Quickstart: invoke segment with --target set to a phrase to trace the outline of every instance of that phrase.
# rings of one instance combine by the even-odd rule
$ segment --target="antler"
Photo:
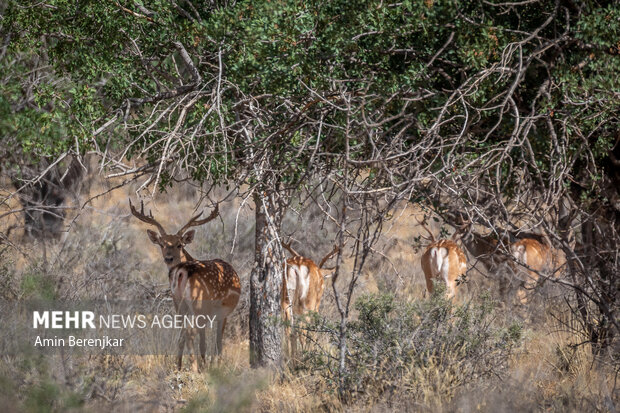
[[[340,250],[339,246],[338,245],[334,245],[334,247],[330,253],[329,253],[320,261],[319,268],[323,268],[323,266],[333,255],[337,254]]]
[[[293,249],[292,248],[290,244],[290,243],[281,242],[282,247],[288,250],[294,257],[298,257],[301,256],[300,254]]]
[[[194,217],[177,232],[177,235],[182,235],[185,231],[187,229],[194,226],[199,226],[204,224],[216,218],[219,213],[219,204],[216,204],[214,209],[209,216],[201,220],[197,220],[204,211],[202,211]]]
[[[160,235],[166,235],[164,228],[155,219],[150,210],[148,217],[144,212],[144,208],[143,201],[141,201],[141,210],[139,213],[132,204],[129,197],[129,203],[131,212],[135,217],[144,222],[148,224],[156,226],[159,231]]]
[[[435,242],[435,238],[433,234],[426,225],[426,219],[425,219],[422,221],[421,221],[416,217],[418,224],[424,228],[430,236],[431,238],[431,242]]]
[[[451,237],[452,241],[457,241],[455,240],[459,237],[463,238],[462,237],[463,234],[467,235],[469,232],[472,226],[472,222],[470,220],[466,220],[461,217],[463,216],[459,216],[460,220],[459,218],[460,223],[456,223],[454,224],[455,230]]]

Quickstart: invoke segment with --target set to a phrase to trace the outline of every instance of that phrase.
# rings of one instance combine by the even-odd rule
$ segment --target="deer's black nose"
[[[173,260],[173,258],[171,257],[165,257],[164,259],[166,263],[171,263]]]

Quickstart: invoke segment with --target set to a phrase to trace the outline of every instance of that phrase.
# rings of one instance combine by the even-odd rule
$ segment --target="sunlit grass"
[[[396,391],[369,387],[367,395],[343,400],[334,389],[335,376],[326,375],[321,366],[301,369],[286,364],[279,372],[250,369],[248,335],[248,277],[253,262],[253,211],[241,211],[234,253],[230,253],[238,203],[232,203],[221,208],[222,221],[200,229],[190,249],[199,258],[222,258],[232,263],[242,279],[243,298],[226,326],[223,355],[218,367],[193,373],[186,357],[183,369],[177,372],[175,356],[108,356],[88,357],[38,356],[31,352],[0,358],[0,406],[14,406],[15,411],[41,412],[56,411],[172,410],[197,411],[386,411],[403,410],[426,411],[507,411],[530,410],[567,411],[608,410],[618,403],[618,392],[613,369],[600,363],[587,345],[574,346],[585,340],[576,333],[570,333],[550,315],[566,312],[561,299],[534,300],[530,307],[513,307],[504,303],[494,312],[495,324],[509,328],[516,320],[523,323],[523,338],[496,374],[464,383],[458,353],[436,352],[442,356],[423,364],[402,366],[402,382],[392,384]],[[131,218],[127,208],[128,192],[117,191],[96,200],[76,218],[68,233],[56,244],[22,243],[16,231],[12,240],[21,247],[21,253],[8,248],[0,257],[1,298],[34,297],[80,300],[107,296],[128,299],[157,291],[166,292],[167,273],[158,248],[150,243],[145,233],[146,226]],[[391,261],[377,255],[370,258],[355,293],[355,299],[366,293],[391,293],[398,301],[414,303],[427,300],[416,241],[417,230],[409,217],[417,212],[411,208],[389,227],[377,246]],[[153,211],[171,232],[176,230],[194,209],[198,196],[178,190],[157,198]],[[467,285],[461,288],[457,304],[468,303],[487,290],[497,299],[493,278],[473,274]],[[332,229],[327,225],[322,233],[304,232],[295,235],[304,242],[298,248],[307,254],[331,249]],[[331,283],[328,279],[320,313],[329,320],[338,321]],[[314,334],[319,346],[333,356],[338,355],[333,343],[325,334]],[[336,287],[343,289],[350,263],[345,260],[343,276]],[[286,222],[289,233],[301,224],[292,216]],[[92,191],[101,191],[102,187],[93,184]],[[350,318],[355,320],[359,312],[354,310]]]

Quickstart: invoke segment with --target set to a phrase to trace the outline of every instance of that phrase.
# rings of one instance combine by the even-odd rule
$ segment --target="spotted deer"
[[[433,278],[440,278],[444,280],[447,286],[447,294],[448,298],[453,298],[456,294],[457,279],[463,275],[467,269],[467,260],[465,255],[459,246],[452,240],[448,240],[444,239],[436,240],[431,231],[421,221],[420,224],[429,234],[431,238],[431,242],[427,247],[421,258],[421,266],[424,273],[428,292],[432,294],[434,290],[433,282]]]
[[[222,337],[227,318],[237,305],[241,292],[240,279],[231,265],[221,259],[207,260],[196,260],[184,249],[194,239],[195,231],[188,228],[205,224],[214,219],[219,214],[217,205],[209,216],[199,220],[201,213],[193,217],[174,235],[168,234],[150,212],[148,216],[144,213],[143,203],[139,213],[130,201],[130,208],[133,215],[141,221],[154,226],[158,229],[159,234],[151,230],[147,230],[149,239],[161,248],[162,255],[169,270],[169,284],[177,313],[188,315],[203,316],[210,320],[214,319],[217,327],[216,336],[216,356],[220,356],[222,349]],[[205,362],[206,350],[205,328],[187,328],[181,335],[179,341],[177,365],[180,371],[184,349],[186,344],[190,353],[192,368],[195,372],[199,368],[195,357],[194,338],[198,332],[200,339],[200,352],[203,363]]]
[[[551,278],[559,278],[565,269],[566,261],[566,257],[563,251],[551,247],[549,242],[541,242],[532,238],[526,238],[513,243],[510,248],[517,265],[515,269],[516,274],[524,275],[524,279],[521,287],[518,292],[518,298],[522,304],[527,303],[526,290],[531,290],[536,286],[540,275]]]
[[[324,279],[330,276],[334,268],[323,268],[324,264],[334,255],[340,251],[338,247],[334,246],[333,250],[324,257],[317,266],[313,260],[302,256],[291,248],[290,244],[282,242],[282,246],[290,252],[292,257],[287,260],[285,266],[285,275],[283,278],[281,300],[281,306],[283,313],[283,318],[287,326],[287,336],[289,339],[290,351],[293,356],[296,352],[296,340],[294,328],[292,329],[288,326],[293,326],[294,322],[294,317],[298,317],[310,311],[318,312],[325,286]],[[303,346],[305,341],[304,337],[300,336],[300,342]]]

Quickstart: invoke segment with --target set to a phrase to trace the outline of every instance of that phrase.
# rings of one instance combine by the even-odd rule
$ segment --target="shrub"
[[[399,301],[391,294],[371,294],[360,297],[355,304],[355,310],[359,313],[357,319],[347,323],[347,337],[346,370],[344,375],[339,374],[338,330],[335,323],[318,318],[306,328],[327,335],[328,347],[315,346],[306,352],[301,368],[318,372],[346,402],[361,398],[390,400],[394,396],[412,398],[419,402],[432,405],[433,399],[442,400],[451,398],[460,386],[487,376],[499,374],[513,348],[520,342],[522,333],[520,324],[499,325],[494,314],[497,305],[486,294],[477,300],[457,305],[446,299],[440,288],[430,299],[410,302]]]

